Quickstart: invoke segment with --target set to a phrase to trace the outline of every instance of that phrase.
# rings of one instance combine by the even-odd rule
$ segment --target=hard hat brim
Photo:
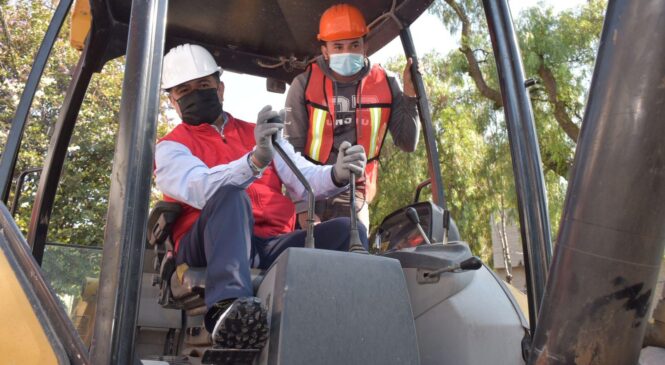
[[[337,34],[322,36],[319,34],[317,34],[317,39],[324,42],[333,41],[348,40],[353,39],[362,38],[367,35],[367,32],[360,32],[356,33],[351,33]]]
[[[176,86],[193,80],[212,75],[219,72],[220,77],[223,72],[222,68],[218,66],[213,72],[206,72],[199,74],[189,75],[180,79],[175,79],[168,83],[162,83],[161,89],[166,91]]]

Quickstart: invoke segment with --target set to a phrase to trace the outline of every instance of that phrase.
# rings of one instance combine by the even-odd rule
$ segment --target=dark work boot
[[[210,309],[209,313],[213,311],[212,316],[217,317],[212,333],[212,339],[215,347],[231,349],[261,349],[266,343],[268,336],[267,312],[260,299],[256,297],[244,297],[239,298],[232,302],[226,301],[220,302]]]

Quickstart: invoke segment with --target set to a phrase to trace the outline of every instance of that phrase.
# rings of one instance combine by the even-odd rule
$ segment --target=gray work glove
[[[279,136],[280,132],[284,127],[284,123],[267,123],[268,120],[279,115],[278,111],[274,111],[270,105],[266,105],[258,114],[257,121],[254,133],[256,145],[253,156],[262,167],[267,166],[272,161],[274,154],[274,149],[272,141],[272,136],[276,134]]]
[[[333,181],[340,185],[349,183],[350,177],[350,173],[354,172],[358,178],[363,175],[367,160],[363,145],[356,145],[352,146],[348,141],[344,141],[340,146],[336,162],[333,166]]]

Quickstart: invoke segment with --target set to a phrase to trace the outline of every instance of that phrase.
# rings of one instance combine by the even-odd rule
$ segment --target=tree
[[[430,9],[459,40],[459,49],[445,55],[430,54],[423,57],[422,68],[440,152],[442,173],[450,211],[457,222],[463,238],[470,243],[472,250],[487,262],[491,256],[490,215],[494,213],[501,219],[516,220],[516,200],[510,154],[494,57],[481,4],[472,0],[437,0]],[[593,0],[578,8],[556,13],[551,8],[533,7],[517,15],[516,27],[527,76],[536,76],[540,82],[530,93],[544,168],[553,238],[556,234],[566,189],[566,181],[572,160],[602,24],[605,1]],[[384,146],[378,198],[372,203],[372,226],[377,227],[384,215],[410,201],[416,184],[428,176],[423,143],[412,155],[400,153],[389,143]],[[387,66],[397,74],[403,62],[393,61]]]
[[[582,116],[583,103],[589,82],[605,9],[605,0],[592,0],[579,8],[556,13],[551,7],[532,7],[517,16],[516,28],[524,61],[526,75],[537,75],[542,85],[532,92],[531,99],[537,123],[543,161],[546,169],[566,178],[569,170]],[[464,55],[466,71],[481,95],[491,101],[497,109],[503,105],[499,91],[493,54],[486,31],[487,27],[483,11],[479,2],[468,0],[437,0],[431,9],[454,34],[459,30],[460,42],[459,52]]]
[[[107,62],[101,73],[94,74],[82,105],[71,140],[57,193],[49,226],[47,242],[91,246],[90,250],[49,245],[44,257],[43,270],[58,294],[77,295],[86,276],[98,277],[101,251],[104,235],[113,156],[117,131],[124,69],[124,62],[121,58]],[[39,46],[51,19],[56,4],[48,0],[30,1],[0,2],[0,84],[0,143],[5,144],[12,119]],[[43,166],[49,143],[74,68],[81,53],[69,45],[69,21],[66,21],[53,48],[38,90],[32,105],[21,147],[14,177],[27,168]],[[26,235],[29,224],[34,197],[39,181],[39,173],[28,175],[17,206],[16,222]],[[159,123],[157,135],[164,135],[167,123]],[[153,200],[158,199],[159,193],[152,189]],[[159,120],[166,121],[165,115],[161,115]]]
[[[114,149],[123,72],[124,66],[120,59],[106,63],[103,71],[93,77],[75,127],[55,201],[49,227],[47,242],[98,247],[102,245],[110,182],[111,166]],[[17,1],[0,5],[0,18],[2,26],[0,49],[0,81],[3,86],[0,90],[0,138],[4,144],[15,111],[37,50],[52,16],[54,5],[49,1]],[[71,76],[80,54],[68,44],[69,26],[66,22],[53,49],[31,108],[15,171],[15,177],[26,168],[43,166],[50,138]],[[98,276],[100,251],[49,246],[45,254],[43,267],[55,290],[60,294],[77,295],[86,276]],[[39,174],[31,174],[22,190],[15,219],[21,230],[27,231]]]
[[[448,207],[460,230],[461,235],[470,245],[473,251],[486,261],[491,260],[489,218],[493,205],[493,200],[489,198],[490,185],[487,175],[491,170],[486,161],[489,150],[478,122],[494,117],[484,108],[477,108],[478,98],[474,93],[460,88],[462,78],[454,76],[452,69],[456,67],[452,58],[443,58],[437,54],[430,54],[423,56],[421,67],[431,107],[431,114],[440,154],[442,175]],[[381,218],[390,212],[410,202],[416,185],[427,178],[428,174],[425,146],[421,141],[413,154],[402,153],[387,139],[382,152],[379,186],[379,193],[372,205],[372,227],[377,227]],[[394,72],[403,68],[403,60],[394,60],[386,66]]]

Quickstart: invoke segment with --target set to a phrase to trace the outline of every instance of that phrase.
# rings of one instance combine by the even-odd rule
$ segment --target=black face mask
[[[177,101],[182,115],[183,122],[187,124],[196,126],[205,123],[212,124],[222,114],[223,110],[222,104],[219,101],[216,88],[207,88],[205,89],[197,89],[183,96]]]

